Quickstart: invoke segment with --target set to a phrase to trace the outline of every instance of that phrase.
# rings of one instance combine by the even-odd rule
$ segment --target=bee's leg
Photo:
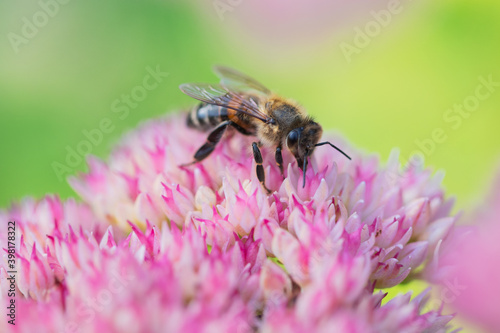
[[[252,145],[253,150],[253,154],[256,164],[256,171],[257,177],[259,181],[268,194],[272,192],[266,187],[265,182],[265,174],[264,169],[262,165],[263,164],[263,160],[260,149],[259,149],[258,145],[255,141]]]
[[[276,163],[280,170],[283,179],[285,178],[284,175],[283,164],[282,149],[280,144],[276,149],[275,154],[275,159]]]
[[[231,126],[235,128],[238,132],[244,135],[255,135],[255,133],[254,132],[243,127],[233,122],[231,122]]]
[[[200,162],[211,154],[222,137],[231,121],[224,121],[217,126],[209,135],[207,138],[206,143],[197,150],[194,156],[194,162],[184,164],[180,167],[191,165]]]

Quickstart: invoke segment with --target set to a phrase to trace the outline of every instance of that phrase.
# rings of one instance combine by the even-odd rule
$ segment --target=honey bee
[[[242,134],[256,136],[258,140],[252,144],[253,156],[256,163],[256,172],[258,180],[267,192],[271,192],[266,186],[262,155],[259,147],[264,146],[275,147],[275,160],[283,177],[283,168],[282,147],[286,147],[296,159],[298,166],[303,170],[303,187],[305,187],[308,159],[316,147],[324,145],[330,145],[350,160],[349,156],[340,149],[328,141],[319,142],[322,134],[322,127],[309,116],[302,107],[295,102],[277,95],[252,78],[231,68],[216,66],[214,70],[217,76],[221,79],[220,84],[190,83],[180,85],[180,90],[189,96],[202,102],[187,115],[187,126],[193,128],[201,130],[211,130],[206,142],[195,152],[194,161],[183,165],[187,166],[201,161],[211,154],[222,137],[228,127],[232,127]]]

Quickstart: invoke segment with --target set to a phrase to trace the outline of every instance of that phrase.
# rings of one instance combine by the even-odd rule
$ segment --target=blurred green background
[[[1,1],[0,6],[0,169],[0,208],[29,194],[39,197],[48,192],[60,193],[63,197],[74,195],[65,180],[59,180],[51,164],[56,161],[65,164],[67,146],[74,149],[85,138],[82,131],[97,128],[103,118],[111,119],[114,131],[104,134],[102,143],[92,147],[92,153],[104,158],[123,133],[143,120],[192,105],[193,101],[179,92],[178,84],[191,81],[216,81],[211,69],[213,64],[226,64],[247,72],[281,94],[299,100],[325,127],[341,132],[356,146],[368,152],[378,153],[385,162],[392,147],[399,147],[404,160],[418,147],[415,141],[431,138],[434,129],[441,128],[448,138],[426,154],[426,165],[447,171],[444,183],[449,193],[458,196],[458,209],[473,207],[482,197],[499,161],[500,86],[454,129],[443,118],[447,110],[475,93],[480,76],[500,82],[500,3],[496,1],[459,0],[451,1],[401,1],[398,12],[377,26],[372,11],[387,10],[389,1],[359,2],[357,7],[347,8],[344,1],[228,1],[106,0],[68,1],[44,0],[27,2]],[[112,111],[112,103],[142,83],[149,66],[170,74],[122,119]],[[369,45],[354,44],[357,32],[371,26]],[[347,43],[358,50],[347,58],[342,50]],[[83,162],[72,168],[72,173],[86,169]]]

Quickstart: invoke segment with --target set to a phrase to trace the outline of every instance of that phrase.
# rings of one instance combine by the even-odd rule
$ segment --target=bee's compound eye
[[[289,146],[289,147],[297,144],[299,137],[299,133],[295,130],[293,130],[288,134],[287,139],[287,146]]]

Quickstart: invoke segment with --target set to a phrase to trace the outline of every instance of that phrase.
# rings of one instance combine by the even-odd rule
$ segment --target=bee
[[[323,131],[321,126],[310,117],[301,106],[289,99],[276,95],[256,80],[236,70],[221,66],[216,66],[214,70],[217,76],[221,79],[220,84],[190,83],[183,84],[179,87],[182,92],[195,99],[202,101],[187,115],[187,127],[203,130],[211,130],[206,141],[195,153],[193,162],[181,166],[186,166],[200,162],[211,154],[227,129],[231,126],[243,135],[255,136],[258,140],[252,143],[253,156],[256,163],[256,172],[258,180],[267,192],[271,192],[266,186],[262,155],[260,150],[261,146],[275,147],[275,160],[283,177],[283,160],[282,153],[283,147],[287,148],[295,158],[299,167],[303,172],[303,187],[305,187],[308,161],[316,146],[329,145],[338,151],[350,160],[349,156],[340,149],[328,141],[319,142]]]

